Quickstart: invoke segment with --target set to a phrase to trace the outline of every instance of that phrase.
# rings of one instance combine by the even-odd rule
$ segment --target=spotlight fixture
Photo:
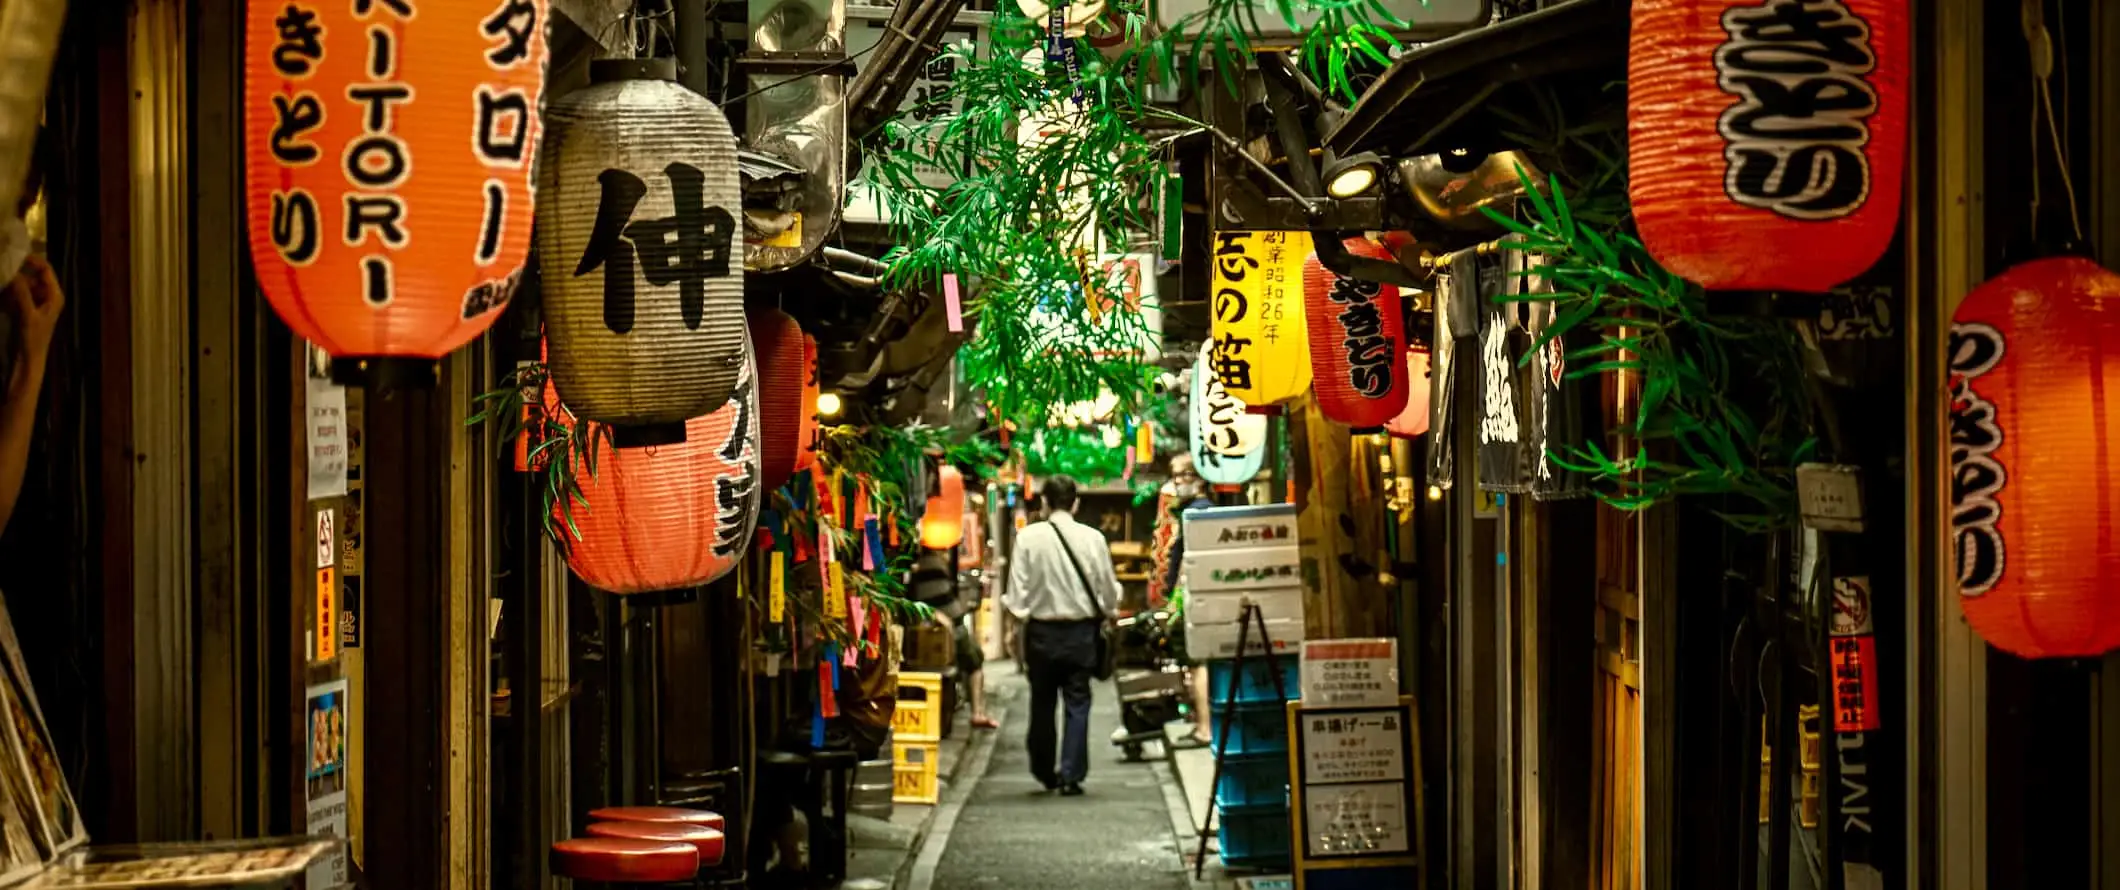
[[[1443,495],[1443,490],[1438,486],[1432,485],[1427,488],[1428,499],[1432,501],[1438,501],[1442,499]]]
[[[817,413],[820,418],[836,417],[842,409],[842,399],[837,393],[825,392],[818,395],[816,402]]]
[[[1364,151],[1344,158],[1332,157],[1327,159],[1323,172],[1327,190],[1332,197],[1339,199],[1348,199],[1358,197],[1376,188],[1382,169],[1382,158],[1374,151]]]

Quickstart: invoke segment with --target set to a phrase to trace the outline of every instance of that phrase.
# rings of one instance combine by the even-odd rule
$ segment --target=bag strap
[[[1088,595],[1095,619],[1101,624],[1105,619],[1105,613],[1101,606],[1101,600],[1096,594],[1086,575],[1067,542],[1063,531],[1058,524],[1048,520],[1047,524],[1054,533],[1062,548],[1068,562],[1073,569],[1084,591]]]

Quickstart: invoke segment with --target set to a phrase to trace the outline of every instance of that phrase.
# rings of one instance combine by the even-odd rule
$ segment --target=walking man
[[[1111,562],[1109,544],[1096,528],[1076,522],[1071,515],[1077,503],[1077,486],[1069,476],[1052,476],[1041,488],[1042,520],[1025,526],[1016,536],[1003,604],[1024,626],[1024,657],[1031,688],[1031,714],[1026,738],[1032,773],[1046,788],[1068,796],[1080,795],[1087,770],[1092,675],[1097,669],[1101,631],[1116,610],[1120,589]],[[1065,704],[1065,728],[1056,770],[1054,712],[1057,703]]]

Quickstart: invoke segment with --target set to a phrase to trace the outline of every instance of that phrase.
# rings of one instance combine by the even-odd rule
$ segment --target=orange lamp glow
[[[965,537],[965,501],[963,479],[960,471],[955,466],[943,465],[939,470],[937,488],[927,501],[926,509],[920,523],[922,545],[927,549],[942,550],[957,546]]]

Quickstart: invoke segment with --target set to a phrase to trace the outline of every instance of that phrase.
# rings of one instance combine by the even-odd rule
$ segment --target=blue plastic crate
[[[1231,757],[1223,765],[1215,796],[1215,804],[1225,807],[1238,807],[1258,805],[1286,806],[1288,802],[1289,768],[1285,756],[1277,755]]]
[[[1218,710],[1214,715],[1213,731],[1218,743],[1224,734],[1223,724],[1227,724],[1227,748],[1222,752],[1225,756],[1252,755],[1283,755],[1288,749],[1288,742],[1285,704],[1268,702],[1262,704],[1240,705],[1236,710],[1234,719],[1225,719],[1225,715]]]
[[[1277,696],[1273,681],[1273,672],[1266,661],[1262,659],[1247,659],[1237,685],[1237,698],[1240,703],[1277,702],[1284,699]],[[1227,699],[1232,678],[1236,676],[1234,660],[1217,660],[1209,662],[1210,694],[1210,707],[1218,710]],[[1288,701],[1300,695],[1300,661],[1293,656],[1277,659],[1283,678],[1283,693]]]
[[[1220,854],[1225,866],[1247,868],[1284,865],[1290,861],[1292,851],[1290,817],[1286,806],[1218,808],[1218,835]]]

